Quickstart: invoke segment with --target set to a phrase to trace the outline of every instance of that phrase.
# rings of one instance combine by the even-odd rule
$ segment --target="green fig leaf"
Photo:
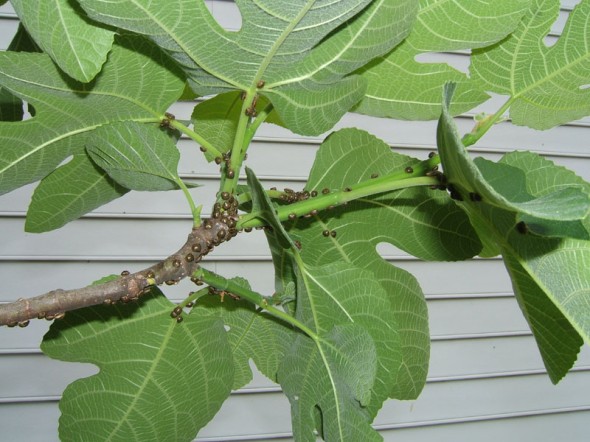
[[[59,67],[71,77],[81,82],[90,82],[100,71],[114,42],[114,31],[110,30],[91,22],[79,5],[69,0],[46,0],[42,2],[33,2],[22,0],[12,0],[11,3],[20,19],[37,44],[56,62]]]
[[[147,295],[137,304],[91,307],[68,313],[63,320],[55,322],[44,339],[42,349],[48,356],[64,361],[94,363],[101,371],[93,376],[76,381],[67,387],[61,400],[60,439],[65,441],[82,439],[127,441],[160,440],[191,441],[197,433],[217,412],[229,394],[233,378],[233,358],[223,325],[218,319],[193,310],[181,323],[169,316],[175,305],[166,299],[156,288],[153,295]]]
[[[121,122],[153,122],[155,127],[164,117],[164,112],[182,93],[184,81],[174,69],[164,67],[166,56],[151,44],[137,37],[127,37],[119,39],[101,73],[91,83],[82,84],[66,78],[46,54],[0,52],[0,86],[34,106],[36,112],[34,118],[18,123],[0,123],[0,143],[3,147],[3,155],[0,161],[0,195],[45,177],[69,156],[82,154],[92,132],[102,127]]]
[[[158,127],[151,125],[145,125],[135,122],[123,122],[103,126],[94,131],[87,142],[87,152],[96,164],[104,170],[116,181],[123,186],[132,190],[151,191],[173,190],[179,188],[177,184],[180,180],[177,169],[180,158],[180,153],[168,135]]]
[[[81,5],[91,18],[104,23],[146,35],[167,51],[177,60],[186,73],[192,88],[198,95],[207,95],[231,90],[256,91],[270,100],[280,118],[291,131],[306,135],[317,135],[328,130],[363,96],[366,81],[356,76],[344,78],[353,70],[395,46],[408,32],[415,16],[415,6],[412,0],[393,0],[372,2],[368,0],[341,0],[326,2],[322,0],[265,0],[258,2],[238,0],[237,4],[242,17],[242,27],[237,31],[224,30],[213,18],[205,2],[190,0],[160,0],[142,4],[138,2],[113,3],[108,1],[80,0]],[[264,38],[259,38],[260,28],[264,28]],[[397,28],[393,34],[386,32],[393,27]]]
[[[590,1],[582,0],[571,12],[565,28],[557,42],[549,48],[544,41],[552,24],[558,16],[561,4],[559,0],[534,0],[531,4],[521,22],[511,35],[496,45],[474,51],[470,70],[474,79],[486,90],[510,96],[504,108],[510,108],[510,117],[513,123],[543,130],[590,115],[590,97],[586,88],[589,82],[590,56],[588,22],[590,15]]]
[[[457,91],[450,109],[453,114],[464,113],[488,99],[488,95],[463,73],[445,63],[423,63],[415,59],[421,54],[471,49],[488,46],[502,39],[516,27],[531,0],[488,0],[475,2],[470,0],[420,0],[417,20],[406,40],[387,54],[376,58],[357,72],[368,81],[367,92],[362,100],[353,111],[370,115],[408,120],[423,120],[436,119],[440,114],[440,91],[445,83],[451,81],[457,83]]]
[[[571,225],[561,225],[554,213],[563,213],[563,217],[572,221],[582,221],[588,211],[590,197],[582,184],[569,173],[564,173],[562,169],[542,160],[534,163],[536,171],[530,178],[523,173],[528,168],[519,161],[534,154],[526,154],[523,158],[516,152],[497,165],[495,179],[485,178],[491,168],[489,162],[473,162],[461,142],[448,108],[453,91],[453,84],[445,87],[442,113],[438,130],[439,154],[449,183],[461,207],[479,224],[485,227],[485,234],[505,258],[505,264],[512,278],[515,294],[535,337],[551,380],[556,384],[573,365],[583,341],[590,342],[590,310],[587,300],[590,293],[590,277],[586,264],[590,259],[590,241],[567,237]],[[534,216],[536,221],[559,232],[559,236],[541,236],[543,232],[530,230],[524,216]],[[560,198],[547,198],[555,194],[563,195],[566,190],[565,196],[574,196],[569,202],[573,207],[564,207]],[[478,194],[478,198],[462,198],[467,194]],[[539,173],[539,164],[545,165],[542,177]]]
[[[26,232],[40,233],[54,230],[111,201],[123,195],[129,191],[115,182],[102,170],[95,165],[85,153],[75,155],[67,164],[61,166],[42,180],[35,190],[29,207],[25,227]]]

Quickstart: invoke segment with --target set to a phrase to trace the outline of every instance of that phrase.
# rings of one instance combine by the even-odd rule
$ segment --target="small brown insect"
[[[252,228],[250,227],[248,227],[243,230],[247,233],[248,233],[252,232]]]
[[[408,166],[408,167],[405,168],[405,172],[409,174],[413,173],[414,169],[413,171],[413,168]]]
[[[349,187],[347,187],[342,190],[345,192],[350,192],[353,190]]]
[[[436,154],[435,152],[431,152],[428,154],[428,158],[430,159],[433,158]]]
[[[331,237],[335,238],[337,235],[336,231],[334,230],[333,229],[330,233]]]
[[[221,193],[221,198],[225,201],[229,200],[230,196],[229,192],[225,192],[225,191]]]
[[[215,157],[215,159],[214,160],[217,165],[221,164],[222,160],[222,158],[220,157]]]
[[[515,227],[519,234],[527,234],[528,232],[528,227],[524,221],[521,221],[517,223]]]
[[[192,252],[200,253],[202,249],[201,245],[199,244],[193,244],[191,248],[194,251]]]
[[[470,200],[475,202],[479,202],[482,201],[482,198],[480,194],[474,192],[470,192],[469,195]]]
[[[371,179],[373,179],[378,178],[379,174],[375,173],[374,173],[372,174],[371,175]]]
[[[226,232],[225,230],[219,230],[217,234],[217,236],[220,240],[221,239],[225,238],[227,233]]]
[[[181,261],[177,259],[174,259],[172,262],[173,266],[178,268],[179,267],[181,266]]]
[[[297,215],[295,213],[291,213],[288,215],[288,219],[292,221],[296,219],[297,219]]]
[[[131,273],[127,270],[125,270],[121,272],[121,276],[127,276]]]
[[[301,242],[297,240],[295,240],[294,243],[297,248],[297,249],[301,250],[302,246]]]
[[[233,169],[228,169],[227,174],[227,176],[229,179],[233,179],[235,177],[235,173]]]
[[[324,237],[329,237],[330,235],[330,231],[328,230],[324,230],[322,233]]]
[[[207,152],[207,148],[203,146],[200,146],[200,151],[204,153]]]
[[[18,326],[22,328],[23,328],[28,326],[30,322],[29,320],[25,320],[25,321],[18,322]]]
[[[188,262],[190,262],[194,261],[194,255],[189,253],[185,256],[185,260]]]
[[[319,194],[318,193],[316,190],[312,190],[314,191],[310,191],[312,192],[310,193],[311,197],[315,197]]]
[[[265,85],[265,81],[263,80],[259,80],[257,83],[256,87],[260,89],[264,87]]]
[[[171,285],[175,285],[176,283],[176,281],[174,280],[168,280],[164,282],[166,283],[164,284],[171,286]]]
[[[146,277],[151,279],[155,278],[155,273],[151,270],[150,270],[146,273]]]
[[[327,188],[323,188],[325,189],[322,189],[322,194],[329,194],[330,192],[331,191]]]
[[[318,214],[318,210],[317,209],[313,209],[310,213],[310,215],[315,216]]]
[[[177,323],[181,323],[183,321],[183,317],[182,316],[178,316],[176,319]]]

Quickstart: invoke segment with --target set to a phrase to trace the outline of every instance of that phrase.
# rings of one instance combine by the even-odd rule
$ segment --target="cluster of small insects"
[[[288,204],[294,203],[306,200],[312,197],[317,196],[317,191],[309,191],[305,190],[301,191],[295,191],[289,188],[284,188],[283,193],[279,196],[279,200]],[[271,190],[277,190],[274,186]]]
[[[327,230],[323,230],[322,235],[325,237],[330,237],[334,238],[338,235],[337,234],[335,230],[329,230],[325,229]]]
[[[458,201],[464,201],[463,197],[456,187],[449,183],[446,177],[443,173],[438,170],[438,166],[434,166],[433,168],[425,173],[426,176],[435,177],[439,180],[439,184],[430,186],[431,189],[441,190],[448,191],[451,198]],[[481,202],[482,200],[481,195],[475,192],[469,192],[469,199],[474,202]],[[436,155],[435,152],[430,152],[428,157],[432,158]],[[406,168],[406,173],[410,168]]]
[[[173,114],[166,112],[165,114],[165,118],[162,119],[160,123],[160,127],[165,128],[170,128],[171,121],[175,119],[175,117]]]
[[[222,170],[225,169],[226,173],[226,176],[231,179],[235,178],[235,173],[233,169],[231,169],[231,163],[230,165],[231,157],[231,151],[230,151],[223,153],[221,157],[215,157],[214,161],[217,165],[221,165],[223,162],[223,166],[221,166]],[[204,148],[200,149],[203,151]]]
[[[28,326],[30,322],[29,320],[24,320],[26,321],[14,322],[10,322],[6,324],[8,326],[6,327],[12,328],[18,326],[22,328],[23,328]],[[40,319],[42,319],[41,317]]]
[[[176,319],[176,322],[179,323],[183,321],[183,317],[182,314],[183,310],[182,307],[178,306],[176,306],[172,311],[170,314],[170,316],[174,319]]]

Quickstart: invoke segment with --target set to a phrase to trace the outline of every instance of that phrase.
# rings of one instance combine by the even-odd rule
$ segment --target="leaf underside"
[[[502,39],[514,29],[525,12],[530,0],[487,0],[483,1],[461,0],[420,0],[416,23],[403,43],[385,55],[376,58],[357,71],[368,83],[364,99],[354,108],[355,112],[376,116],[408,120],[430,120],[438,118],[441,110],[440,99],[441,89],[446,82],[452,81],[457,84],[457,91],[451,104],[451,111],[454,115],[466,112],[489,98],[482,88],[462,72],[444,63],[424,63],[416,59],[420,55],[435,52],[446,52],[478,48],[490,45]]]
[[[590,1],[582,0],[570,13],[566,26],[557,42],[549,48],[544,41],[549,33],[552,23],[557,19],[561,4],[559,0],[532,0],[527,12],[518,26],[510,36],[493,46],[474,51],[470,70],[474,79],[486,90],[509,96],[510,116],[513,123],[537,129],[546,129],[590,115],[590,92],[586,89],[590,81],[590,47],[587,43],[589,38]]]
[[[280,118],[291,131],[306,135],[317,135],[328,130],[364,95],[365,81],[357,76],[346,76],[373,58],[388,51],[400,42],[408,33],[415,16],[416,9],[414,0],[398,0],[378,1],[369,7],[371,0],[297,0],[265,0],[258,2],[240,0],[236,2],[242,17],[242,28],[237,31],[224,30],[213,18],[205,2],[190,0],[156,0],[143,5],[136,2],[115,3],[106,1],[80,0],[80,4],[92,19],[148,36],[171,55],[184,70],[194,91],[200,96],[234,90],[256,91],[272,102]],[[264,28],[264,38],[259,38],[260,28]],[[266,85],[256,89],[261,80]]]
[[[448,86],[445,90],[445,98],[438,131],[439,153],[448,181],[463,198],[460,206],[469,213],[472,220],[504,256],[506,266],[512,278],[515,295],[533,332],[551,380],[556,384],[573,365],[583,341],[590,342],[590,309],[587,301],[590,294],[590,275],[587,270],[590,262],[590,241],[569,237],[570,227],[554,217],[554,213],[560,213],[583,229],[587,222],[590,199],[589,186],[573,174],[533,154],[516,152],[508,155],[496,166],[490,162],[473,162],[461,142],[447,106],[454,87]],[[535,221],[553,233],[558,232],[559,236],[543,236],[541,229],[529,231],[527,222],[521,221],[525,215],[530,216],[535,199],[542,201],[542,210],[535,212]],[[566,199],[546,197],[555,193],[563,194],[564,190],[575,196],[576,202],[571,207]],[[503,177],[503,185],[485,177]],[[467,198],[466,194],[476,194],[480,197],[476,202]],[[511,189],[511,200],[503,191],[503,186]],[[494,175],[484,169],[494,167],[499,169]],[[529,163],[536,173],[527,175]]]
[[[52,358],[73,362],[95,363],[100,369],[99,374],[73,382],[66,389],[60,402],[61,415],[59,430],[61,440],[160,440],[191,441],[205,424],[216,414],[224,400],[229,396],[233,377],[232,355],[222,323],[209,315],[202,315],[197,311],[184,315],[184,321],[179,323],[169,315],[174,307],[157,289],[153,289],[154,294],[144,297],[139,304],[94,307],[69,312],[65,319],[54,323],[43,341],[42,350]]]

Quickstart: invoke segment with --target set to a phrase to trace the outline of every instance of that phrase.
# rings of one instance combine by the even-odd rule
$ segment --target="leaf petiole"
[[[292,316],[277,308],[271,304],[272,300],[256,292],[242,286],[217,274],[202,268],[200,268],[193,273],[192,277],[200,280],[217,289],[223,290],[238,296],[251,302],[270,313],[272,315],[297,328],[306,334],[312,339],[317,342],[320,338],[315,332]]]
[[[197,207],[187,187],[182,180],[178,177],[176,177],[175,180],[176,183],[183,192],[188,203],[190,207],[193,220],[193,225],[195,228],[200,226],[201,222],[200,216],[201,214],[202,204]]]
[[[202,137],[202,136],[179,121],[175,119],[169,119],[169,126],[180,131],[182,133],[186,135],[202,146],[215,157],[221,157],[222,153],[214,146]]]
[[[463,136],[462,141],[463,145],[466,147],[470,146],[476,143],[479,139],[483,137],[491,127],[497,123],[502,121],[505,119],[504,114],[510,107],[514,99],[515,98],[511,98],[504,103],[504,104],[496,113],[489,116],[482,120],[477,122],[472,131],[472,132]]]

